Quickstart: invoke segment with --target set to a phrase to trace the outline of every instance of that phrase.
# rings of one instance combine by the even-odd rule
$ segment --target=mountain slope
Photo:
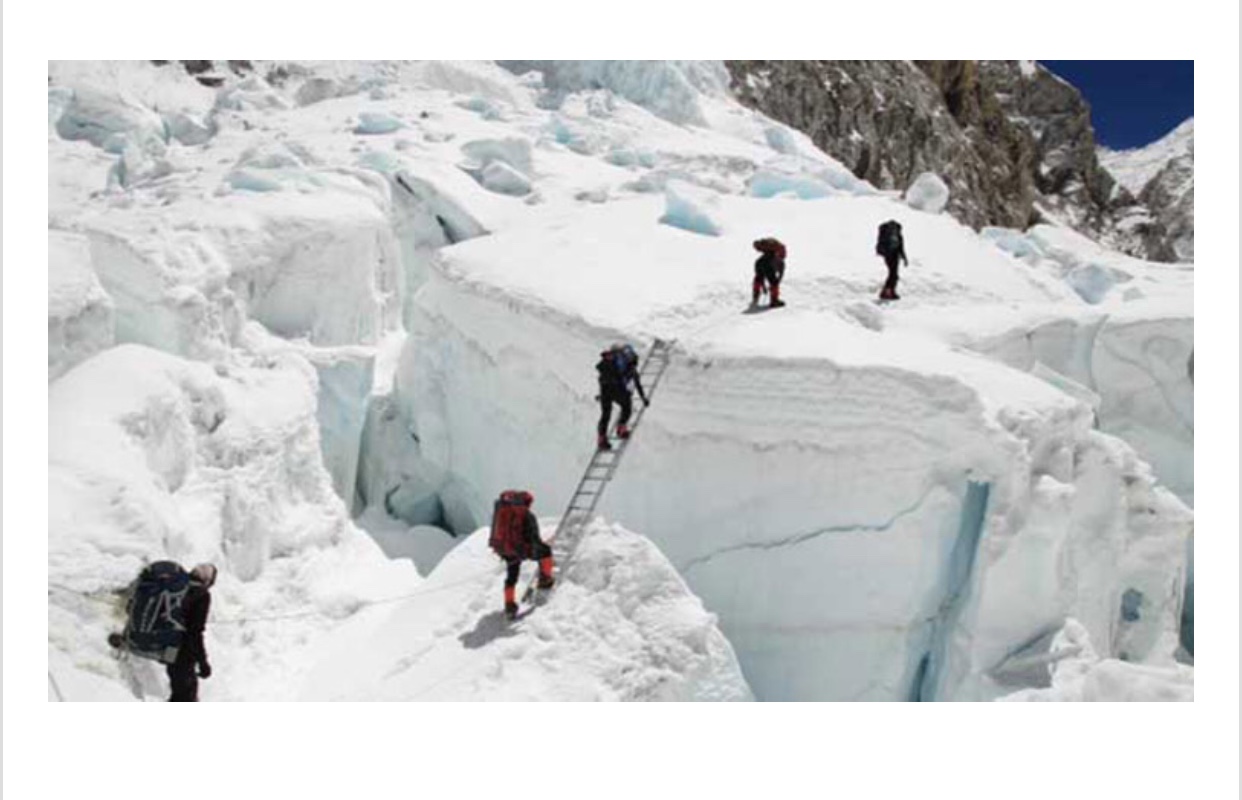
[[[880,188],[904,190],[923,170],[938,173],[951,187],[950,213],[972,227],[995,226],[1023,228],[1042,220],[1065,224],[1115,249],[1155,261],[1177,260],[1164,221],[1139,202],[1137,193],[1118,186],[1098,162],[1087,103],[1076,89],[1035,62],[994,61],[728,61],[733,90],[742,102],[808,134],[816,145]]]
[[[1112,151],[1101,147],[1099,155],[1101,164],[1149,208],[1165,229],[1168,242],[1179,261],[1194,262],[1194,121],[1193,116],[1156,142],[1141,148],[1123,151]]]

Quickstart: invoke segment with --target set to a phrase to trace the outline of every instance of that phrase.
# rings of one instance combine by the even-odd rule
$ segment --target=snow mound
[[[526,196],[533,190],[530,181],[526,176],[504,162],[494,161],[483,168],[480,180],[481,185],[493,192],[515,196]]]
[[[1052,637],[1046,655],[1027,657],[1026,666],[1031,670],[1043,672],[1045,688],[1029,688],[1000,697],[1000,701],[1018,702],[1079,701],[1116,702],[1194,701],[1193,668],[1183,665],[1153,666],[1131,663],[1113,658],[1101,658],[1092,645],[1088,630],[1076,620],[1068,618],[1063,628]]]
[[[521,138],[512,137],[503,139],[488,139],[471,141],[462,145],[462,151],[469,160],[467,170],[480,169],[497,162],[507,165],[520,172],[528,174],[532,172],[532,159],[530,141]]]
[[[364,135],[379,135],[392,133],[404,127],[404,123],[392,115],[379,112],[360,112],[358,124],[354,128],[354,133]]]
[[[558,585],[543,604],[515,623],[505,621],[502,608],[503,563],[487,548],[487,529],[480,530],[446,556],[415,596],[380,619],[359,620],[337,639],[338,652],[313,673],[303,692],[305,698],[368,700],[748,700],[752,697],[728,642],[670,564],[649,541],[616,525],[590,524],[572,561],[561,566]]]
[[[709,209],[714,205],[714,197],[695,190],[687,184],[677,181],[670,181],[665,187],[665,212],[659,219],[660,223],[698,234],[710,236],[719,236],[722,232],[721,226],[713,217]]]
[[[114,339],[114,309],[112,301],[100,284],[91,265],[89,241],[86,237],[62,231],[50,231],[48,235],[49,256],[48,267],[48,374],[49,382],[95,353],[112,346]]]
[[[930,172],[924,172],[917,177],[906,190],[905,201],[911,208],[936,214],[941,213],[947,205],[950,197],[949,188],[939,176]]]
[[[154,139],[165,140],[167,135],[162,118],[152,110],[118,94],[113,94],[86,87],[75,89],[55,122],[59,135],[68,140],[84,139],[96,146],[115,153],[122,152],[126,135],[133,133],[141,140]]]

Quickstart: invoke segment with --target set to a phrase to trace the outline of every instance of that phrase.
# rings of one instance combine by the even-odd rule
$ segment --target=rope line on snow
[[[460,579],[441,585],[414,591],[406,594],[371,600],[359,601],[354,608],[355,612],[363,608],[393,603],[421,596],[434,594],[464,585],[497,571],[498,567],[491,567],[467,575]],[[211,625],[231,625],[258,622],[275,621],[325,615],[324,611],[317,609],[273,615],[238,617],[211,620]],[[81,597],[87,600],[112,606],[115,601],[96,596],[103,590],[92,593],[74,589],[58,584],[49,584],[49,589],[54,589]]]

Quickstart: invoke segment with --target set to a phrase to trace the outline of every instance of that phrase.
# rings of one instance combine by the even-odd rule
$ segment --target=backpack
[[[784,244],[775,238],[768,237],[755,241],[753,244],[754,248],[760,252],[773,254],[777,259],[783,262],[786,257],[786,248]]]
[[[174,663],[181,646],[186,626],[183,604],[191,582],[191,575],[174,561],[157,561],[145,567],[133,585],[127,605],[127,621],[122,636],[122,646],[135,655],[168,664]]]
[[[505,490],[495,502],[490,534],[488,543],[492,550],[506,560],[526,558],[530,548],[525,536],[526,517],[534,498],[529,492],[518,490]]]
[[[596,368],[600,375],[601,382],[617,386],[624,386],[627,382],[627,377],[632,367],[637,366],[637,355],[630,345],[615,345],[600,354],[601,359]]]
[[[877,255],[886,256],[898,253],[902,248],[901,224],[891,219],[879,226],[876,248]]]

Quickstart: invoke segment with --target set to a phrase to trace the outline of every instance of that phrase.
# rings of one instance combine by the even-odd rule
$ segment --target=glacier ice
[[[912,208],[930,213],[941,213],[948,204],[950,195],[949,188],[939,176],[930,172],[924,172],[917,176],[906,190],[905,195],[905,201]]]
[[[87,523],[54,514],[49,546],[51,579],[84,591],[104,590],[153,554],[228,561],[209,647],[219,654],[207,699],[338,696],[347,653],[376,648],[351,697],[749,697],[770,698],[983,699],[1052,684],[1048,643],[1074,618],[1095,644],[1109,697],[1158,669],[1193,633],[1188,511],[1154,480],[1193,503],[1193,273],[1112,255],[1052,226],[974,234],[943,214],[912,213],[794,135],[730,100],[716,64],[563,62],[519,78],[487,62],[286,62],[210,92],[177,71],[139,63],[49,67],[49,335],[60,324],[63,348],[49,347],[50,411],[78,446],[52,438],[51,495]],[[676,361],[601,510],[644,538],[599,525],[582,595],[548,607],[546,634],[589,637],[584,660],[534,637],[497,637],[498,564],[477,541],[496,490],[529,485],[544,515],[558,512],[593,447],[595,358],[606,342],[678,338]],[[114,620],[91,600],[54,590],[49,599],[49,664],[69,698],[159,695],[163,676],[109,660],[98,641]],[[755,237],[777,235],[791,247],[785,312],[744,317]],[[876,221],[902,218],[912,258],[899,308],[867,303],[884,275],[872,249]],[[406,126],[401,136],[354,136],[363,114],[381,114]],[[428,658],[390,631],[410,624],[427,631]],[[440,603],[390,604],[426,584],[446,598]],[[642,569],[677,602],[648,597]],[[641,665],[626,679],[600,667],[617,661]],[[484,574],[457,587],[448,576],[473,566]],[[242,621],[285,612],[307,615],[286,623]],[[526,204],[504,194],[537,177]],[[440,668],[456,677],[435,690],[423,686]],[[73,395],[99,396],[98,408],[79,410]],[[594,622],[625,634],[599,642]],[[525,648],[552,661],[507,658]]]
[[[114,304],[100,284],[92,268],[89,240],[84,236],[63,231],[48,230],[48,376],[49,382],[91,355],[112,346],[115,337],[114,320]]]
[[[722,228],[713,218],[709,209],[713,203],[712,198],[704,193],[695,191],[688,185],[675,181],[670,181],[665,187],[666,212],[658,219],[661,223],[695,233],[710,236],[719,236]]]
[[[482,169],[480,182],[486,188],[492,191],[507,195],[524,196],[530,193],[532,189],[530,181],[526,176],[504,162],[494,161]]]
[[[359,120],[354,129],[354,133],[365,135],[379,135],[392,133],[404,127],[403,123],[394,116],[380,112],[360,112]]]

